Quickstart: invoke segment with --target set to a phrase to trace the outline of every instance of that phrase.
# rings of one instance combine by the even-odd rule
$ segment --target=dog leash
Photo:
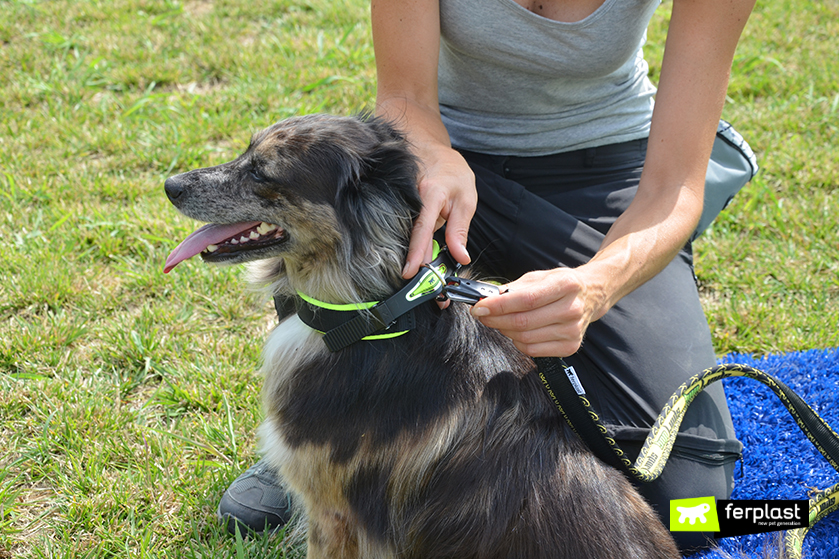
[[[548,394],[567,422],[599,459],[640,481],[649,482],[658,478],[671,452],[677,433],[688,407],[698,394],[711,384],[724,378],[741,377],[757,380],[767,386],[776,394],[804,434],[835,469],[839,472],[839,435],[799,396],[781,381],[762,371],[745,365],[725,364],[709,368],[690,378],[675,391],[656,420],[635,462],[631,462],[615,440],[611,437],[589,401],[575,371],[560,358],[535,358],[538,375]],[[809,526],[786,531],[785,548],[790,559],[800,559],[806,532],[818,521],[839,508],[839,483],[813,495],[809,500]]]

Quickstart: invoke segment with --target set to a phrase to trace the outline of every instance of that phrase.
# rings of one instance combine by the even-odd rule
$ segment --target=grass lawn
[[[314,112],[353,113],[373,104],[375,77],[366,1],[309,2],[305,0],[111,0],[0,0],[0,558],[83,557],[275,557],[274,542],[230,538],[215,524],[215,506],[226,485],[254,460],[254,430],[260,420],[258,364],[261,342],[275,321],[269,301],[243,291],[242,270],[186,263],[166,277],[161,271],[166,255],[196,224],[176,213],[163,194],[162,183],[169,174],[226,161],[244,149],[252,132],[286,116]],[[839,152],[833,144],[839,116],[839,3],[769,0],[758,4],[738,51],[725,113],[757,152],[763,170],[696,245],[698,275],[717,352],[769,353],[839,346]],[[656,75],[670,5],[663,5],[656,16],[646,49]]]

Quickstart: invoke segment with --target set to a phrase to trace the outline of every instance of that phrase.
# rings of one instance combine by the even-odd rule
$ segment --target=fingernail
[[[410,267],[410,262],[406,262],[406,263],[402,271],[402,275],[404,278],[407,274]]]
[[[480,317],[489,315],[490,313],[489,309],[485,307],[473,307],[471,311],[471,314],[475,317]]]

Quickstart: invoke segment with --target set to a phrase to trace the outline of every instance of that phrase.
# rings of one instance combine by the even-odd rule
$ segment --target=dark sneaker
[[[218,516],[221,522],[225,523],[229,532],[235,534],[237,522],[242,536],[251,532],[259,534],[274,532],[286,524],[292,516],[292,509],[290,497],[281,484],[275,472],[264,460],[260,460],[231,483],[221,498],[218,508]]]

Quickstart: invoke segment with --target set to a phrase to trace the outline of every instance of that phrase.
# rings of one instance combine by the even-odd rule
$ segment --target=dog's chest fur
[[[454,332],[463,316],[409,334],[413,343],[401,341],[362,342],[337,354],[327,352],[320,334],[306,326],[294,315],[282,322],[271,335],[264,353],[265,401],[267,418],[272,424],[271,430],[282,439],[282,446],[273,442],[265,446],[273,452],[282,447],[283,461],[294,460],[295,453],[300,453],[312,478],[314,454],[320,454],[332,480],[336,472],[357,469],[359,463],[407,453],[426,456],[421,462],[428,463],[453,444],[453,432],[462,431],[466,420],[486,421],[485,417],[472,417],[488,380],[485,370],[514,371],[521,377],[526,359],[510,359],[514,353],[500,351],[491,344],[472,362],[458,351],[436,345],[440,341],[427,339],[437,329],[455,335],[455,339],[473,332]]]
[[[502,437],[520,427],[524,412],[512,396],[508,403],[496,387],[487,395],[487,371],[502,371],[503,383],[519,384],[528,360],[505,348],[496,347],[500,337],[475,324],[464,309],[450,310],[440,318],[436,309],[420,313],[421,326],[401,340],[362,342],[337,354],[328,353],[320,336],[293,316],[278,325],[267,343],[264,359],[266,421],[260,434],[268,459],[279,466],[292,491],[303,499],[310,516],[320,510],[326,516],[365,526],[364,532],[381,538],[380,544],[392,545],[393,526],[415,523],[419,504],[444,488],[429,489],[440,483],[442,471],[468,477],[471,464],[491,445],[502,445]],[[464,339],[467,346],[483,341],[483,351],[473,356],[463,350]],[[489,486],[465,499],[490,501]],[[454,348],[444,346],[440,336],[453,340]]]

